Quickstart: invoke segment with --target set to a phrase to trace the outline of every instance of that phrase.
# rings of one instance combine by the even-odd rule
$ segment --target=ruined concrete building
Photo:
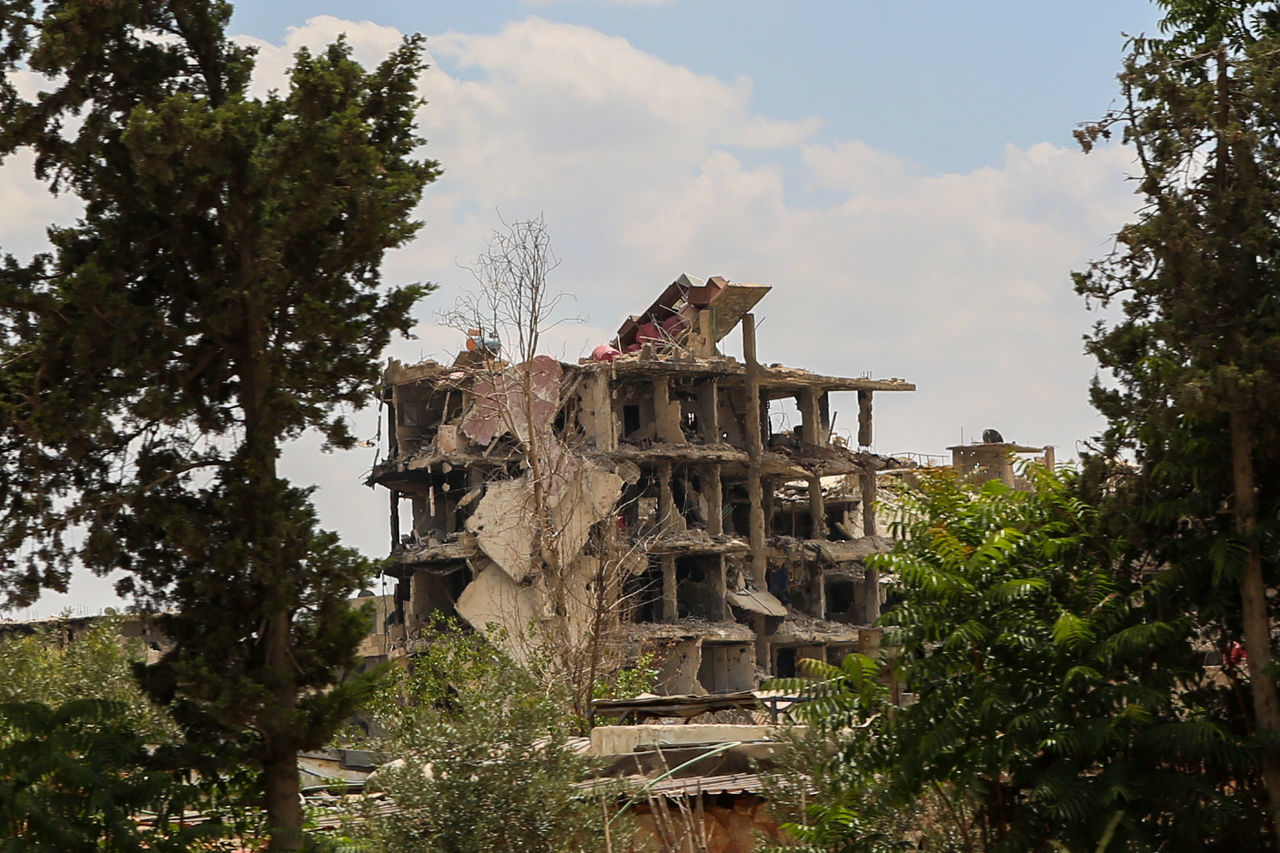
[[[661,666],[660,693],[713,693],[752,689],[765,677],[791,675],[801,657],[837,661],[852,650],[874,644],[884,586],[863,560],[890,547],[875,518],[877,474],[900,464],[870,451],[875,394],[915,390],[905,380],[832,377],[757,361],[753,308],[771,287],[681,276],[642,314],[626,319],[615,340],[575,365],[540,356],[521,364],[506,364],[492,330],[473,330],[455,363],[389,364],[384,376],[384,401],[389,410],[388,455],[369,478],[389,490],[396,594],[387,634],[390,646],[410,649],[419,627],[435,613],[453,614],[483,632],[498,627],[517,656],[532,654],[516,642],[532,627],[557,625],[573,638],[601,632],[606,609],[614,639],[627,656],[652,651]],[[769,407],[793,400],[801,424],[774,432]],[[856,427],[856,444],[832,432],[838,393]],[[743,361],[723,355],[716,345],[740,327]]]

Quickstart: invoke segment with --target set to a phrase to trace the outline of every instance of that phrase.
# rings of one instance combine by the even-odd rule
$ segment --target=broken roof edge
[[[973,444],[949,446],[946,450],[953,451],[958,450],[963,451],[1000,449],[1007,452],[1018,453],[1039,453],[1054,445],[1036,446],[1030,446],[1007,442],[982,442]]]
[[[512,362],[497,360],[477,365],[457,364],[443,364],[433,359],[427,359],[410,365],[390,357],[382,375],[383,386],[404,385],[422,381],[432,381],[439,382],[445,379],[460,381],[464,379],[494,375],[539,359],[550,359],[556,362],[565,373],[578,370],[585,365],[573,362],[567,362],[552,355],[538,354],[527,362]]]

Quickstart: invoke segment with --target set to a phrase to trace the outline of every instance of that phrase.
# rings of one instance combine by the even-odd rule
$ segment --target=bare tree
[[[469,268],[477,285],[438,319],[468,334],[470,352],[468,382],[477,415],[498,423],[494,433],[509,435],[514,443],[511,459],[523,469],[519,510],[498,521],[523,536],[528,525],[529,551],[528,580],[541,589],[544,617],[533,630],[514,614],[506,626],[508,643],[525,646],[527,659],[535,657],[549,679],[569,685],[574,713],[586,718],[596,683],[624,662],[617,631],[625,604],[625,581],[644,554],[643,544],[620,541],[614,524],[622,482],[607,459],[593,456],[573,427],[572,390],[557,361],[539,353],[547,329],[579,319],[560,312],[567,294],[550,288],[547,278],[559,265],[543,218],[502,222],[487,247]],[[492,466],[488,489],[512,481],[510,466]]]

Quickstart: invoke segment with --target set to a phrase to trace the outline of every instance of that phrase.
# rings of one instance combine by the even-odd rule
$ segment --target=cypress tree
[[[290,484],[276,470],[281,445],[310,429],[320,430],[331,448],[354,444],[340,410],[364,405],[389,336],[410,329],[410,309],[428,287],[383,287],[379,270],[385,251],[410,241],[420,225],[409,216],[438,165],[415,155],[416,80],[424,68],[422,38],[410,37],[371,72],[361,68],[342,39],[319,52],[298,51],[285,89],[257,98],[248,91],[255,55],[224,34],[232,7],[216,0],[12,0],[0,4],[0,51],[7,73],[0,87],[0,157],[31,149],[39,178],[83,201],[84,212],[73,225],[50,229],[51,249],[28,262],[6,256],[0,280],[2,316],[0,521],[6,544],[0,588],[11,604],[30,601],[42,587],[61,588],[77,560],[98,572],[125,570],[121,591],[170,612],[162,624],[176,647],[142,676],[149,691],[169,703],[210,770],[220,761],[250,760],[261,768],[273,850],[302,845],[296,751],[321,745],[367,690],[365,681],[347,680],[365,620],[345,603],[372,565],[319,526],[306,489]],[[41,79],[42,93],[26,97],[15,84],[18,71]]]
[[[1108,421],[1099,459],[1131,458],[1137,467],[1114,481],[1107,500],[1114,532],[1133,549],[1134,565],[1161,568],[1164,577],[1150,589],[1154,607],[1196,614],[1204,634],[1227,652],[1239,641],[1247,653],[1248,724],[1255,730],[1259,770],[1270,800],[1276,839],[1280,834],[1280,706],[1274,677],[1271,626],[1275,611],[1266,594],[1276,583],[1280,510],[1280,203],[1280,46],[1275,3],[1166,0],[1165,38],[1135,38],[1121,77],[1123,106],[1100,122],[1084,126],[1076,134],[1086,148],[1118,126],[1138,155],[1141,208],[1137,220],[1120,230],[1116,251],[1076,277],[1076,290],[1091,301],[1120,308],[1120,319],[1097,327],[1086,346],[1116,381],[1093,387],[1093,402]]]

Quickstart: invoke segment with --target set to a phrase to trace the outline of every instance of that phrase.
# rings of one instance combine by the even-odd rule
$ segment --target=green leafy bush
[[[569,747],[570,722],[562,695],[521,668],[485,639],[443,622],[394,688],[385,692],[375,705],[374,716],[386,733],[385,751],[402,757],[396,764],[378,771],[377,780],[398,805],[398,814],[372,824],[377,843],[386,851],[460,853],[465,851],[496,850],[532,853],[602,849],[602,812],[598,801],[580,796],[571,785],[591,774],[590,760]]]
[[[825,850],[890,850],[929,842],[929,849],[1023,851],[1027,850],[1172,849],[1195,837],[1200,849],[1258,849],[1265,841],[1248,740],[1197,701],[1205,677],[1190,617],[1176,612],[1159,620],[1144,605],[1142,582],[1116,579],[1110,544],[1092,533],[1093,510],[1074,497],[1072,477],[1032,468],[1033,491],[1022,493],[993,482],[976,491],[950,476],[924,477],[920,492],[907,495],[896,550],[876,559],[880,572],[897,576],[902,601],[882,618],[888,630],[883,660],[853,654],[837,667],[809,661],[806,679],[780,683],[815,698],[795,712],[839,748],[810,763],[811,787],[824,795],[793,822],[792,835]],[[897,709],[889,699],[903,686],[917,694],[916,703]],[[909,831],[900,826],[903,809],[932,816]]]

